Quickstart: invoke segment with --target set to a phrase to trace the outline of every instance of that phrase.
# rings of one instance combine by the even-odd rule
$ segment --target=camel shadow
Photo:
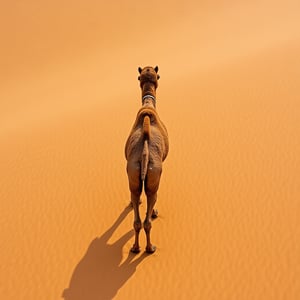
[[[111,227],[100,237],[93,240],[84,256],[75,268],[70,281],[69,287],[63,291],[62,297],[66,300],[92,300],[101,299],[105,300],[112,299],[116,295],[118,291],[136,271],[136,267],[147,256],[145,253],[135,259],[136,256],[130,252],[125,261],[121,265],[122,257],[122,248],[134,234],[133,230],[128,232],[113,244],[108,244],[109,239],[128,214],[131,208],[127,206]]]

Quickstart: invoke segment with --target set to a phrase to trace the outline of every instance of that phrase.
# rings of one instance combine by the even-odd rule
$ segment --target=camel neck
[[[142,105],[145,106],[153,106],[155,109],[156,105],[156,88],[154,84],[148,82],[144,84],[142,88]]]
[[[143,84],[142,89],[142,97],[144,97],[146,95],[150,95],[154,97],[156,97],[156,88],[154,84],[150,82],[147,82]]]
[[[156,108],[156,98],[153,96],[149,94],[145,95],[142,98],[142,105],[146,107],[151,107]]]

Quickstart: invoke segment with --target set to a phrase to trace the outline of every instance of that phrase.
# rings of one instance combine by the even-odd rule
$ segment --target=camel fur
[[[127,172],[129,183],[129,187],[131,195],[131,201],[134,212],[134,218],[135,242],[130,251],[137,253],[140,251],[139,240],[139,233],[142,227],[142,224],[139,212],[140,197],[144,186],[144,188],[147,198],[147,208],[146,217],[143,224],[147,239],[146,252],[153,253],[157,248],[150,242],[151,218],[157,217],[157,212],[154,208],[157,198],[157,193],[159,186],[162,169],[162,162],[166,159],[169,149],[168,134],[165,126],[160,119],[156,110],[156,90],[158,86],[158,68],[147,67],[138,69],[140,74],[139,79],[142,92],[142,106],[138,112],[136,119],[128,138],[125,147],[125,154],[127,161]]]

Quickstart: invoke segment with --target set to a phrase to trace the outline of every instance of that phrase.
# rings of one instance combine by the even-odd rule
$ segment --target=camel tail
[[[141,177],[142,181],[144,181],[146,177],[148,167],[149,159],[149,152],[148,143],[150,135],[150,120],[149,116],[146,115],[144,118],[143,123],[143,129],[144,143],[142,155],[141,172]]]

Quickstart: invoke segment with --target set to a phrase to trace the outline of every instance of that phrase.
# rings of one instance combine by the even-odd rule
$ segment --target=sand
[[[24,2],[7,1],[1,5],[0,16],[1,45],[0,50],[0,172],[1,234],[0,299],[64,299],[68,300],[117,299],[274,299],[297,300],[300,294],[300,177],[300,22],[298,1],[167,1],[125,1],[120,3],[98,1],[53,1],[46,3],[32,0]],[[137,66],[158,65],[161,78],[157,92],[157,109],[169,132],[170,152],[165,162],[158,198],[159,218],[153,222],[152,239],[158,250],[153,255],[131,254],[133,213],[129,206],[129,192],[125,168],[124,145],[141,103]],[[146,208],[144,194],[140,210],[143,216]],[[145,235],[141,232],[141,247],[145,248]]]

